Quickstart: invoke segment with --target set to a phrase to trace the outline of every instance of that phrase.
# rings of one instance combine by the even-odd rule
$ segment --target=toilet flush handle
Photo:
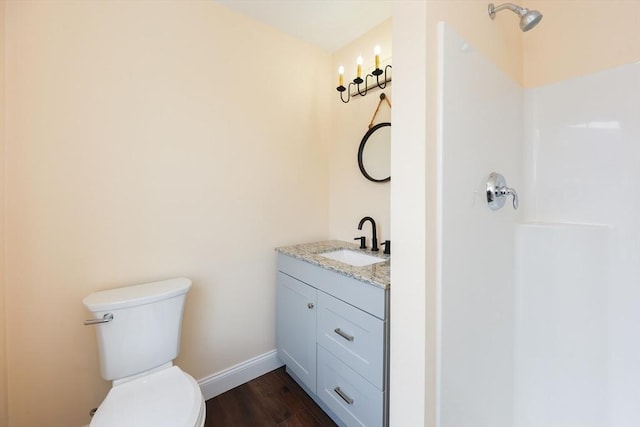
[[[106,313],[103,317],[102,319],[92,319],[86,320],[84,321],[84,325],[91,325],[107,323],[111,322],[114,318],[113,314],[111,313]]]

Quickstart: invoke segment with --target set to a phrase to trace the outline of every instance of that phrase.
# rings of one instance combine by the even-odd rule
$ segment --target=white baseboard
[[[212,398],[282,366],[284,365],[277,356],[277,350],[274,349],[268,352],[221,371],[199,380],[198,382],[205,400]]]

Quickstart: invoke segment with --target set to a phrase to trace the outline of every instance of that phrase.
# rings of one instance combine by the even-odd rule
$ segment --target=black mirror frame
[[[364,177],[369,180],[375,182],[381,183],[390,181],[391,177],[390,176],[386,178],[382,179],[376,179],[370,176],[366,170],[363,163],[363,152],[367,141],[372,134],[377,130],[383,127],[391,126],[391,122],[382,122],[369,129],[363,137],[359,146],[358,153],[358,162],[359,168]]]

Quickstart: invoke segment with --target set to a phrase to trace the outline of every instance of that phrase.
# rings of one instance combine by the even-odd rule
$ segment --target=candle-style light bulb
[[[358,56],[357,59],[357,73],[356,73],[358,78],[361,78],[362,72],[362,68],[363,60],[362,56]]]
[[[344,66],[342,65],[340,65],[338,70],[339,74],[339,86],[343,86],[344,84]]]
[[[381,50],[379,45],[376,45],[374,49],[375,59],[375,68],[378,69],[380,68],[380,54]]]

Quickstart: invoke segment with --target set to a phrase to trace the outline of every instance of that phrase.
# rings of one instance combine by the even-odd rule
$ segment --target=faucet
[[[377,240],[376,227],[375,221],[371,217],[367,216],[361,219],[358,226],[358,230],[362,230],[362,226],[366,221],[370,221],[372,226],[372,246],[371,251],[379,251]]]

